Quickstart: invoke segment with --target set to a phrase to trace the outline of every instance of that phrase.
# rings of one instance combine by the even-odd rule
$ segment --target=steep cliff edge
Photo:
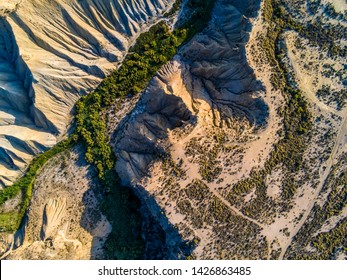
[[[125,55],[127,50],[138,34],[155,21],[170,6],[173,1],[162,0],[158,1],[120,1],[110,0],[104,1],[94,0],[78,1],[74,0],[62,1],[46,1],[42,0],[24,1],[17,0],[0,5],[0,162],[0,185],[7,185],[17,178],[33,156],[53,145],[66,130],[71,118],[71,111],[78,98],[94,89],[106,75],[110,74]]]
[[[146,174],[148,165],[160,151],[165,151],[165,145],[161,147],[156,144],[167,139],[169,131],[181,126],[190,122],[194,128],[199,127],[214,126],[228,129],[238,120],[245,121],[250,129],[258,129],[265,126],[268,115],[268,108],[259,94],[264,91],[261,82],[257,81],[252,69],[248,65],[245,53],[245,45],[248,40],[249,23],[235,6],[224,2],[218,4],[213,13],[213,19],[207,28],[200,34],[196,36],[187,45],[183,47],[173,61],[163,67],[150,83],[133,112],[114,133],[114,145],[118,159],[117,164],[117,171],[121,173],[124,183],[128,184],[139,179]],[[247,9],[255,9],[249,4]]]
[[[64,160],[67,151],[50,159],[40,170],[35,169],[34,197],[29,208],[25,231],[19,230],[12,240],[4,240],[5,233],[0,235],[0,248],[8,258],[82,258],[95,257],[90,251],[92,238],[107,235],[106,216],[112,225],[112,230],[98,256],[106,252],[110,258],[185,259],[346,259],[347,213],[346,200],[347,170],[347,138],[345,46],[345,14],[340,13],[340,1],[301,1],[263,0],[259,10],[259,1],[218,0],[210,24],[181,48],[175,57],[169,55],[147,78],[127,79],[129,72],[114,78],[118,83],[108,82],[105,90],[123,82],[131,87],[121,87],[123,94],[102,95],[110,106],[104,108],[100,92],[94,92],[88,102],[83,103],[81,128],[89,148],[96,149],[94,165],[113,159],[107,144],[111,144],[116,157],[116,168],[122,180],[129,188],[121,188],[116,173],[108,168],[101,194],[104,217],[97,211],[97,201],[80,199],[82,194],[89,198],[91,178],[85,172],[89,167],[76,160],[77,155],[73,153],[70,164]],[[20,208],[21,192],[0,206],[3,222],[12,223],[7,213]],[[124,62],[123,67],[138,74],[138,65],[143,61],[135,51],[129,64]],[[160,41],[160,32],[153,32],[145,41],[162,46],[173,41]],[[156,58],[149,44],[145,44],[146,55]],[[76,218],[69,224],[66,213],[74,214]],[[131,194],[130,188],[135,191],[142,203]],[[183,17],[191,11],[184,9],[179,15]],[[104,134],[105,122],[111,141]],[[167,62],[147,84],[154,72]],[[126,94],[138,92],[148,84],[142,94]],[[102,221],[100,231],[92,230]],[[79,207],[72,209],[77,200]],[[140,66],[146,72],[149,67]]]
[[[233,179],[237,178],[237,174],[247,174],[242,168],[243,164],[251,170],[252,164],[243,156],[260,134],[268,128],[269,109],[264,100],[264,87],[256,78],[247,61],[245,45],[249,38],[250,22],[246,15],[255,16],[259,6],[257,1],[248,1],[243,5],[239,5],[237,1],[217,1],[213,11],[212,19],[207,28],[182,48],[172,61],[165,65],[152,80],[133,111],[115,130],[111,141],[117,158],[116,168],[124,184],[131,185],[148,208],[152,215],[161,225],[166,233],[166,240],[172,247],[179,248],[189,247],[188,254],[184,257],[209,258],[267,258],[267,243],[261,232],[262,224],[244,215],[226,201],[222,194],[228,190]],[[175,232],[179,232],[182,239],[175,238]],[[252,166],[262,165],[257,163]]]
[[[262,1],[261,16],[252,18],[244,7],[252,7],[252,1],[217,1],[210,25],[179,51],[178,55],[158,72],[131,113],[112,134],[113,149],[118,159],[116,168],[124,183],[132,186],[166,233],[166,240],[176,249],[188,244],[192,253],[187,258],[210,259],[346,259],[346,138],[346,70],[343,65],[346,54],[346,36],[345,13],[339,12],[340,1],[293,1]],[[254,24],[244,55],[244,47],[249,29],[248,20]],[[183,239],[178,241],[171,233],[173,227]],[[262,80],[264,86],[260,86],[256,79]]]

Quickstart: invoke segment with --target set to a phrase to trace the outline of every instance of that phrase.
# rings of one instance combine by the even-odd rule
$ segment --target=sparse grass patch
[[[322,193],[328,193],[327,198],[322,206],[316,203],[312,209],[309,217],[303,226],[295,237],[292,245],[286,253],[287,258],[292,259],[333,259],[335,254],[339,252],[347,253],[347,218],[343,218],[334,226],[329,230],[325,232],[321,232],[315,235],[331,217],[337,218],[342,212],[347,205],[347,168],[347,154],[345,153],[340,158],[337,164],[334,165],[327,179],[322,190]],[[316,250],[310,251],[306,251],[307,246],[311,246]]]

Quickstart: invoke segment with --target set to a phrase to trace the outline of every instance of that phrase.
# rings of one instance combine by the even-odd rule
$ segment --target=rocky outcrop
[[[157,19],[172,4],[172,0],[147,1],[141,0],[89,0],[79,1],[73,0],[63,1],[59,0],[51,1],[44,0],[22,1],[16,0],[0,4],[0,168],[0,182],[2,186],[10,184],[20,173],[33,156],[53,145],[66,130],[72,116],[71,111],[78,98],[94,89],[106,75],[116,68],[117,64],[124,56],[129,46],[140,32]]]
[[[193,38],[187,45],[183,47],[175,58],[160,70],[150,83],[138,104],[131,114],[115,132],[113,143],[117,157],[117,170],[120,174],[125,184],[135,183],[147,174],[148,166],[158,155],[166,150],[167,145],[168,131],[180,126],[190,123],[193,127],[204,126],[230,127],[232,118],[246,119],[251,127],[258,127],[266,125],[268,114],[267,106],[261,98],[257,97],[258,93],[264,89],[248,65],[245,53],[245,45],[248,41],[249,23],[243,14],[229,1],[219,1],[213,12],[213,18],[209,25],[204,31]]]
[[[168,138],[168,131],[180,126],[185,122],[191,121],[193,117],[192,113],[184,101],[180,97],[173,94],[173,88],[169,79],[166,79],[165,73],[169,74],[168,78],[171,78],[170,73],[176,74],[179,83],[178,87],[184,87],[183,83],[179,79],[180,70],[178,62],[172,64],[166,65],[151,82],[148,88],[129,117],[124,120],[118,127],[115,133],[115,146],[117,157],[117,171],[121,176],[123,183],[128,185],[148,174],[148,165],[160,154],[165,151],[165,144],[160,141]]]
[[[232,162],[238,160],[242,166],[241,150],[245,149],[242,142],[247,142],[247,137],[257,137],[257,132],[266,127],[269,115],[268,107],[263,98],[263,86],[256,78],[247,61],[245,47],[249,38],[250,23],[246,15],[254,16],[259,2],[250,0],[242,4],[237,1],[227,1],[221,0],[216,3],[210,23],[204,31],[197,35],[179,51],[172,61],[166,64],[151,81],[132,112],[120,124],[113,134],[111,141],[117,158],[116,169],[124,184],[132,186],[152,217],[159,223],[165,233],[164,241],[169,258],[229,259],[234,258],[266,258],[267,246],[260,223],[245,216],[227,202],[221,193],[228,190]]]

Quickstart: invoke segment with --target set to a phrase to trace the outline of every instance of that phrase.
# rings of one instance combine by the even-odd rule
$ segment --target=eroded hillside
[[[121,70],[112,77],[120,83],[114,86],[109,80],[101,85],[105,98],[97,92],[79,103],[78,125],[87,124],[78,130],[82,135],[87,152],[79,146],[51,158],[39,172],[35,180],[34,193],[24,225],[15,235],[2,235],[5,258],[85,258],[218,259],[346,259],[347,232],[346,179],[347,125],[346,116],[346,6],[343,1],[305,0],[282,1],[278,0],[216,0],[211,19],[205,27],[181,46],[173,58],[165,57],[155,41],[146,42],[159,30],[166,34],[159,35],[164,50],[173,41],[175,45],[184,32],[171,33],[168,26],[159,25],[142,38],[144,46],[135,47]],[[145,64],[158,66],[169,59],[154,76],[141,94],[134,94],[138,84],[129,84],[130,94],[117,95],[117,90],[123,91],[122,81],[142,81],[136,76],[149,74]],[[178,27],[191,10],[183,4],[183,11],[172,22]],[[2,208],[15,209],[20,201],[20,194],[3,204]],[[120,182],[134,192],[137,197],[119,186]],[[114,160],[110,167],[101,159]],[[123,69],[132,65],[137,71]],[[82,159],[82,153],[89,162],[91,167]],[[62,193],[57,199],[52,193]]]
[[[173,1],[162,0],[158,1],[117,1],[108,0],[104,1],[94,0],[76,1],[15,0],[0,4],[0,182],[2,186],[11,184],[19,176],[33,156],[53,146],[66,132],[72,117],[73,106],[79,98],[95,89],[102,79],[111,73],[126,54],[127,50],[137,36],[160,17],[163,12],[169,8]]]
[[[252,18],[258,11],[256,3],[250,0],[245,6],[239,6],[237,1],[217,1],[213,14],[213,19],[206,29],[180,50],[174,60],[161,69],[151,82],[134,110],[115,131],[111,140],[117,159],[117,170],[125,184],[132,185],[154,215],[166,226],[166,218],[192,246],[192,259],[237,258],[273,259],[280,258],[345,258],[346,237],[344,155],[346,151],[345,90],[346,73],[344,64],[345,50],[344,13],[336,13],[333,17],[328,13],[333,4],[319,3],[317,13],[305,18],[306,1],[281,2],[263,1],[260,17]],[[311,28],[317,33],[326,35],[313,37]],[[250,22],[254,25],[249,39]],[[314,27],[322,19],[323,23]],[[334,34],[328,32],[333,27]]]
[[[7,253],[8,259],[103,259],[104,257],[102,246],[111,230],[111,225],[99,210],[98,185],[95,172],[85,161],[81,156],[81,147],[66,151],[48,162],[45,167],[36,178],[32,202],[28,210],[28,217],[23,228],[13,235],[3,236],[2,246],[7,246]],[[10,205],[5,205],[1,208],[16,207],[14,203]]]
[[[249,32],[251,28],[250,17],[256,16],[259,8],[256,1],[250,1],[244,6],[237,5],[237,1],[217,1],[211,21],[207,28],[182,48],[173,61],[164,66],[154,78],[132,112],[122,125],[117,128],[111,141],[118,159],[116,168],[124,183],[134,186],[143,202],[148,204],[153,216],[161,218],[159,211],[165,210],[165,215],[184,238],[189,241],[193,249],[191,257],[202,258],[266,258],[268,249],[265,237],[261,231],[263,227],[260,222],[242,213],[225,198],[233,182],[249,173],[253,167],[262,166],[267,157],[275,138],[263,143],[264,139],[259,140],[257,135],[271,135],[277,126],[274,122],[277,103],[271,105],[271,111],[275,113],[270,120],[269,114],[270,109],[265,100],[265,88],[257,78],[247,62],[245,45],[249,39]],[[154,200],[147,201],[147,197],[154,197]],[[256,148],[259,143],[264,145],[260,148]]]

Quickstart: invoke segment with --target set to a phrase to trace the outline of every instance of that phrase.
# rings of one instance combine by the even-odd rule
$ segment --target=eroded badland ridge
[[[52,1],[38,0],[28,1],[16,0],[0,4],[0,135],[0,162],[0,182],[2,186],[10,184],[19,176],[33,156],[53,146],[66,132],[72,117],[72,109],[78,99],[96,88],[100,81],[115,69],[136,37],[161,16],[173,1],[162,0],[156,1],[117,1]]]
[[[77,259],[100,258],[214,259],[347,259],[346,155],[347,125],[346,90],[346,5],[344,1],[306,0],[285,1],[275,0],[216,0],[211,17],[204,29],[179,48],[175,56],[158,71],[142,93],[118,99],[102,113],[113,154],[116,159],[115,168],[123,185],[129,187],[135,195],[102,190],[96,170],[83,159],[84,149],[80,144],[51,158],[38,173],[35,179],[33,195],[24,224],[16,234],[2,234],[3,257],[14,259]],[[77,4],[72,1],[56,1],[54,7],[64,15],[59,33],[65,39],[64,27],[81,26],[65,43],[46,51],[34,59],[39,66],[26,62],[27,68],[42,71],[43,56],[53,55],[61,60],[72,57],[68,68],[61,67],[61,62],[44,73],[34,89],[35,94],[57,93],[52,72],[63,71],[73,73],[74,79],[60,80],[65,93],[54,106],[45,106],[50,112],[42,123],[50,121],[61,134],[70,120],[68,114],[79,95],[72,97],[67,95],[80,90],[89,91],[121,61],[133,38],[165,10],[169,3],[138,1],[138,16],[125,7],[133,1],[83,1]],[[27,42],[15,28],[24,27],[25,17],[20,14],[27,0],[18,5],[6,5],[6,16],[1,23],[11,27],[20,44]],[[20,201],[20,195],[5,202],[1,207],[2,214],[15,209]],[[5,68],[3,77],[20,77],[16,67],[12,74]],[[117,32],[117,45],[109,37],[111,25]],[[40,127],[34,114],[27,113],[28,122]],[[108,42],[97,47],[91,42],[99,36]],[[184,19],[187,6],[183,5],[183,11],[178,14],[177,26]],[[54,108],[60,108],[60,101],[66,105],[66,111],[54,115]],[[53,131],[42,125],[41,131],[51,137]],[[39,40],[35,39],[27,47],[30,51]],[[133,229],[126,237],[124,224]],[[155,5],[156,14],[148,14],[149,8]],[[83,62],[81,56],[88,57],[88,68]],[[91,24],[94,32],[80,24]],[[110,210],[119,211],[120,215],[110,215]],[[50,21],[46,28],[58,27]],[[1,127],[10,132],[8,122]],[[36,107],[36,103],[29,100],[28,105]],[[81,39],[87,44],[81,48]],[[8,148],[0,146],[7,154]]]

